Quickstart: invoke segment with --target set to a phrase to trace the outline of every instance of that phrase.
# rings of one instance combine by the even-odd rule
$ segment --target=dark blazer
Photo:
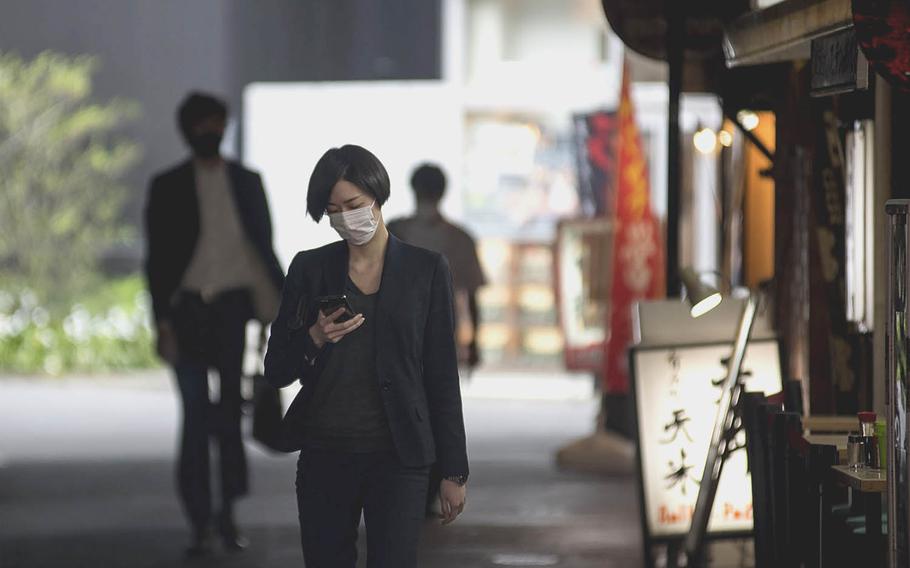
[[[406,244],[390,234],[386,252],[376,312],[376,366],[381,395],[399,459],[406,466],[420,467],[437,462],[444,476],[468,475],[468,464],[454,334],[454,318],[451,277],[447,262],[440,254]],[[343,240],[323,247],[298,253],[291,264],[283,292],[279,314],[272,326],[265,362],[265,376],[273,386],[284,387],[299,378],[302,388],[286,414],[285,423],[292,450],[301,449],[308,402],[334,345],[325,346],[312,366],[304,360],[304,353],[308,344],[308,330],[318,317],[314,299],[322,295],[343,293],[348,271],[348,246]]]
[[[189,160],[154,177],[150,183],[145,212],[147,254],[145,266],[156,321],[169,319],[172,308],[171,301],[180,284],[192,258],[199,237],[199,209],[193,162]],[[270,214],[260,175],[230,160],[227,164],[228,175],[237,210],[245,233],[259,255],[277,289],[282,289],[284,274],[272,247],[272,232]]]

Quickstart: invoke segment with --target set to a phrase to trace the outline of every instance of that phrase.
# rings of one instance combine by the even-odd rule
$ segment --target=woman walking
[[[308,186],[307,213],[318,223],[325,213],[343,240],[323,247],[298,253],[290,266],[277,319],[273,322],[265,363],[265,376],[274,386],[283,387],[298,379],[302,387],[284,420],[295,449],[301,449],[297,473],[297,494],[302,543],[306,568],[354,568],[357,555],[356,542],[361,515],[366,523],[368,568],[408,568],[417,567],[417,543],[424,515],[430,465],[436,462],[444,478],[439,488],[443,524],[451,523],[464,509],[468,466],[454,335],[452,287],[448,265],[441,255],[403,243],[387,231],[381,211],[390,194],[389,176],[380,161],[363,147],[348,145],[327,151],[315,166]]]

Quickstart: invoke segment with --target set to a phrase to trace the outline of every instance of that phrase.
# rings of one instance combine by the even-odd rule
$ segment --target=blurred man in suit
[[[284,275],[273,249],[270,214],[260,175],[222,157],[219,151],[229,110],[224,102],[206,93],[191,93],[178,108],[178,127],[193,156],[151,180],[145,212],[147,253],[145,266],[156,326],[158,355],[173,367],[182,402],[183,420],[177,474],[180,497],[194,534],[187,554],[193,556],[210,553],[212,536],[216,530],[228,550],[241,551],[247,544],[234,522],[233,502],[248,492],[247,466],[241,435],[241,379],[247,322],[254,318],[265,324],[275,318]],[[217,514],[213,515],[209,468],[209,436],[218,439],[221,496]],[[217,402],[210,399],[208,376],[210,368],[217,371],[220,381]]]

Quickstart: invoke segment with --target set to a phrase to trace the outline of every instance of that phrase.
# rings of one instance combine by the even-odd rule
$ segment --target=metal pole
[[[726,377],[702,477],[690,529],[686,536],[684,558],[680,558],[679,565],[691,567],[700,561],[711,512],[719,480],[730,444],[735,436],[737,408],[743,385],[741,378],[741,369],[757,312],[759,301],[759,293],[751,293],[743,308]]]
[[[667,0],[666,5],[667,29],[666,48],[669,71],[668,89],[669,93],[668,110],[667,214],[666,255],[666,290],[668,298],[679,296],[681,288],[679,273],[679,238],[681,149],[679,117],[683,74],[685,29],[685,18],[682,3],[677,0]]]

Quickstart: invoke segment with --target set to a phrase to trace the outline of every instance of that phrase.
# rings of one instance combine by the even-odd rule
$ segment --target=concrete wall
[[[359,80],[435,79],[440,78],[440,55],[441,15],[440,0],[399,0],[379,2],[372,0],[281,0],[259,1],[230,0],[223,3],[227,5],[228,27],[231,31],[229,65],[236,86],[256,81],[336,81]]]
[[[132,219],[137,217],[145,182],[151,171],[183,156],[183,147],[175,128],[174,113],[175,102],[190,88],[202,88],[224,93],[229,83],[228,69],[223,55],[227,50],[227,15],[223,1],[215,0],[144,2],[140,0],[81,0],[70,2],[51,0],[21,0],[14,9],[5,9],[0,22],[0,49],[31,57],[46,50],[75,54],[91,54],[99,57],[101,68],[96,77],[95,94],[101,100],[116,96],[130,98],[142,105],[142,118],[127,131],[144,146],[144,158],[129,180],[136,194],[127,213]]]

